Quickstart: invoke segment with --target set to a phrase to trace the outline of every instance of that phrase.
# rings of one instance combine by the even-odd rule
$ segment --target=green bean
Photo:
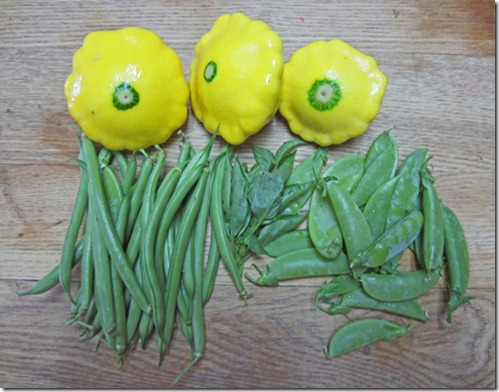
[[[199,212],[193,234],[193,270],[194,290],[192,300],[192,312],[193,346],[193,359],[200,358],[204,352],[205,344],[205,325],[204,314],[203,283],[204,251],[205,247],[207,227],[211,202],[212,185],[214,176],[213,171],[215,161],[211,160],[209,167],[210,171],[208,175],[207,182],[208,186],[206,188],[203,200]]]
[[[186,301],[189,305],[192,303],[195,287],[194,275],[193,271],[194,265],[194,233],[192,233],[190,238],[188,238],[188,242],[182,267],[182,284],[185,294]]]
[[[124,283],[143,311],[150,312],[150,305],[147,300],[142,289],[138,284],[121,244],[117,233],[112,221],[108,207],[106,202],[101,178],[94,146],[92,141],[84,136],[83,141],[84,154],[87,164],[89,183],[89,193],[95,205],[94,208],[97,219],[100,226],[99,231],[102,231],[102,235],[107,249],[111,256],[111,260],[116,267]]]
[[[422,208],[424,216],[423,231],[422,230],[423,240],[423,263],[428,274],[433,270],[441,268],[443,263],[444,243],[444,221],[441,203],[439,199],[430,174],[427,170],[423,179],[422,202]]]
[[[154,248],[157,229],[161,215],[154,206],[157,185],[162,171],[164,162],[166,158],[166,153],[161,150],[158,155],[143,195],[143,201],[141,211],[141,220],[143,231],[141,245],[141,260],[143,264],[143,279],[144,285],[147,285],[150,291],[150,299],[152,302],[153,312],[152,314],[155,327],[160,332],[163,330],[165,319],[163,295],[162,287],[158,276],[154,258]]]
[[[414,270],[391,275],[387,274],[365,273],[360,276],[360,281],[365,292],[370,296],[378,300],[391,302],[407,300],[419,297],[429,291],[437,282],[440,275],[440,270],[433,270],[428,276],[425,270]]]
[[[352,260],[355,256],[369,247],[372,242],[372,238],[369,226],[362,212],[348,192],[348,191],[332,182],[327,187],[327,192],[342,233],[349,260]]]
[[[223,262],[232,279],[239,294],[244,300],[248,299],[250,295],[246,292],[238,266],[226,232],[223,211],[222,197],[224,176],[226,166],[230,164],[227,156],[227,152],[224,152],[217,164],[212,193],[210,213],[210,217],[212,232],[217,243],[220,254]]]
[[[358,182],[364,173],[364,157],[360,154],[351,155],[345,156],[334,162],[326,169],[323,175],[324,180],[328,183],[333,180],[340,186],[350,192]]]
[[[314,246],[311,240],[309,232],[307,229],[295,229],[284,234],[278,237],[269,243],[265,245],[265,249],[268,255],[275,258],[287,253],[297,250],[308,248],[310,248]]]
[[[376,240],[372,243],[370,247],[356,255],[351,262],[351,267],[356,266],[361,266],[374,268],[380,266],[393,257],[404,251],[415,239],[418,235],[423,225],[423,215],[419,210],[415,210],[405,217]]]
[[[387,181],[378,188],[371,196],[368,200],[363,210],[363,213],[370,229],[373,240],[379,238],[385,231],[386,222],[392,201],[392,197],[400,177],[397,176]]]
[[[377,300],[367,295],[361,287],[354,288],[355,289],[343,294],[338,301],[330,303],[330,307],[319,306],[320,309],[329,314],[344,314],[350,312],[352,308],[358,308],[378,310],[411,318],[421,321],[426,321],[428,318],[427,312],[423,309],[416,298],[402,301],[390,302]]]
[[[346,255],[342,253],[334,260],[324,258],[313,248],[308,248],[288,253],[278,257],[273,260],[262,270],[255,264],[253,265],[261,275],[256,280],[247,274],[244,275],[248,280],[257,285],[262,286],[278,286],[280,281],[310,277],[338,275],[347,273],[350,271]]]
[[[185,211],[179,229],[177,244],[173,251],[172,263],[170,266],[167,276],[166,295],[165,314],[172,315],[166,319],[163,335],[167,347],[169,347],[172,335],[174,324],[174,320],[173,315],[176,307],[182,269],[182,263],[183,263],[189,239],[192,233],[192,229],[199,211],[206,186],[208,177],[208,172],[204,170],[187,202]]]
[[[448,303],[447,319],[448,323],[452,323],[452,314],[461,304],[469,302],[472,297],[466,295],[469,281],[469,255],[467,243],[462,225],[454,212],[448,207],[442,204],[444,220],[445,246],[445,254],[446,258],[450,284],[450,296]]]
[[[419,208],[420,199],[421,179],[420,171],[426,159],[427,149],[418,149],[411,153],[404,161],[401,166],[397,175],[398,180],[392,195],[388,212],[386,217],[385,230],[387,230],[405,216],[414,210]]]
[[[137,159],[136,154],[137,153],[133,152],[125,172],[122,172],[123,179],[122,180],[122,187],[124,195],[127,195],[130,191],[135,181],[135,178],[137,170]]]
[[[210,238],[210,245],[207,259],[203,275],[202,289],[203,291],[203,303],[205,307],[211,297],[214,289],[216,276],[218,271],[219,264],[220,258],[220,254],[218,250],[218,246],[217,242],[215,238]]]
[[[154,158],[145,155],[142,161],[141,168],[135,183],[131,189],[132,193],[132,197],[130,211],[127,225],[126,234],[127,239],[131,234],[135,226],[136,221],[139,215],[140,209],[142,205],[143,197],[144,192],[151,173],[154,166]]]
[[[88,203],[88,177],[86,168],[81,167],[81,177],[79,186],[71,217],[66,233],[61,253],[61,256],[59,264],[59,280],[66,294],[71,302],[74,302],[71,292],[70,286],[73,266],[74,262],[73,258],[76,244],[81,225],[82,225]],[[82,155],[80,151],[80,159]]]
[[[129,163],[125,154],[121,151],[113,151],[112,154],[118,164],[119,169],[123,176],[128,169]]]
[[[165,209],[168,204],[177,185],[181,177],[182,172],[185,170],[190,158],[189,157],[190,152],[193,151],[189,144],[185,144],[181,151],[176,165],[164,178],[158,190],[156,201],[152,215],[154,219],[153,225],[156,226],[157,234],[156,234],[154,250],[154,256],[158,272],[163,269],[163,273],[167,270],[163,268],[165,261],[165,248],[168,244],[167,237],[171,221],[165,220],[158,221],[155,219],[162,218],[166,212]]]
[[[109,209],[112,221],[116,223],[120,208],[123,198],[123,191],[120,183],[113,169],[109,166],[102,167],[102,172],[103,188]]]
[[[101,314],[102,329],[109,345],[114,349],[115,348],[113,330],[115,327],[115,316],[114,299],[111,275],[111,266],[108,252],[102,239],[101,229],[97,222],[98,217],[96,215],[94,206],[90,205],[89,217],[91,220],[91,226],[92,246],[94,262],[95,280],[94,286],[96,303],[99,314]]]
[[[142,312],[141,317],[138,328],[138,333],[141,344],[142,349],[146,349],[147,343],[154,329],[154,325],[152,316],[144,312]]]
[[[82,299],[81,300],[79,313],[86,311],[90,305],[93,295],[93,290],[94,270],[93,259],[92,240],[90,235],[84,236],[84,248],[81,260],[80,269],[80,281],[81,279],[80,287],[81,295]]]
[[[59,274],[60,265],[58,263],[43,277],[30,289],[22,292],[17,292],[18,296],[32,295],[36,295],[44,293],[50,290],[56,286],[60,283]],[[80,263],[82,256],[83,242],[88,235],[84,235],[75,249],[73,260],[73,268]]]
[[[394,175],[398,164],[398,152],[396,144],[388,132],[384,132],[375,139],[368,152],[365,161],[365,170],[363,175],[352,191],[352,197],[356,204],[362,207],[364,205],[375,190]]]
[[[208,161],[215,138],[216,132],[207,145],[192,157],[183,170],[178,181],[173,193],[168,201],[168,204],[161,217],[161,222],[158,228],[156,239],[155,257],[162,257],[164,250],[164,245],[169,228],[177,212],[187,195],[198,181],[202,174]],[[153,216],[157,213],[154,211]]]
[[[312,194],[310,202],[310,208],[308,216],[308,229],[311,240],[318,252],[325,258],[334,259],[341,253],[343,245],[343,238],[341,230],[326,190],[319,185]]]
[[[413,328],[414,324],[412,324],[407,328],[387,320],[383,319],[366,318],[351,322],[340,328],[331,336],[326,353],[327,357],[331,358],[340,356],[376,342],[386,340],[391,340],[406,335]]]

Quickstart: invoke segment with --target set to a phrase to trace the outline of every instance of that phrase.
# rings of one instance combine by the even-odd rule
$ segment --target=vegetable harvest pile
[[[342,41],[314,42],[298,50],[285,65],[279,36],[265,24],[239,13],[222,16],[197,44],[189,82],[184,78],[179,57],[154,33],[138,27],[90,33],[74,57],[73,71],[64,84],[69,110],[81,128],[79,162],[81,178],[59,263],[31,289],[19,295],[41,294],[61,284],[71,304],[69,322],[83,327],[82,340],[93,338],[111,348],[121,366],[126,352],[155,338],[160,363],[169,350],[174,329],[178,326],[191,349],[192,360],[180,377],[203,356],[205,345],[204,308],[213,292],[220,260],[232,279],[237,293],[246,302],[253,296],[247,286],[273,286],[290,279],[322,277],[328,280],[316,291],[315,307],[328,314],[345,314],[356,307],[380,311],[381,317],[358,319],[333,332],[325,351],[328,358],[337,357],[374,342],[403,336],[429,317],[418,301],[443,278],[449,289],[447,321],[461,304],[468,302],[469,257],[464,232],[456,215],[438,198],[426,148],[416,149],[400,163],[397,144],[388,131],[377,136],[367,152],[343,156],[328,164],[328,148],[364,133],[378,113],[387,81],[373,60]],[[293,132],[302,138],[285,141],[276,151],[252,145],[254,163],[242,162],[236,147],[265,126],[279,110]],[[179,130],[187,119],[189,94],[194,114],[212,135],[207,145],[195,152],[188,135]],[[177,133],[181,136],[178,158],[171,163],[160,145]],[[264,269],[254,264],[255,272],[243,274],[244,263],[257,254],[268,261]],[[320,145],[297,165],[295,159],[298,148],[308,142]],[[400,325],[382,317],[384,311],[412,320],[409,325]],[[219,154],[212,151],[217,137],[226,140]],[[79,288],[70,287],[76,268],[80,279]],[[408,253],[414,261],[409,269],[403,262]]]

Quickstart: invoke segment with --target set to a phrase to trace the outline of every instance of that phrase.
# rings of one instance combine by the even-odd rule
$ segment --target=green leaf
[[[237,156],[233,164],[232,177],[231,200],[229,220],[229,229],[232,237],[235,237],[241,234],[249,224],[251,217],[251,212],[248,200],[248,181],[243,170],[244,170]]]
[[[251,210],[255,216],[257,220],[261,220],[268,219],[268,215],[272,215],[270,212],[273,207],[280,198],[284,186],[285,180],[279,170],[271,172],[264,172],[260,177],[256,177],[249,185],[249,194],[248,199],[250,203]]]
[[[254,145],[252,147],[253,153],[256,163],[262,171],[269,171],[274,164],[275,160],[274,154],[269,150],[265,148]]]
[[[267,251],[265,249],[259,240],[255,235],[251,234],[249,234],[244,238],[244,242],[247,246],[250,251],[256,254],[261,255],[268,255]]]
[[[295,152],[297,147],[301,145],[305,145],[306,143],[304,141],[300,140],[289,140],[291,141],[284,142],[278,149],[275,154],[275,162],[276,166],[279,166],[281,161],[287,156]]]
[[[270,223],[262,227],[257,237],[264,246],[280,236],[292,230],[295,230],[306,218],[307,214],[295,214],[297,215],[281,216]]]

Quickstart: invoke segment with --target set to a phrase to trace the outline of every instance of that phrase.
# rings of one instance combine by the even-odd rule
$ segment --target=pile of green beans
[[[445,279],[450,292],[447,301],[447,321],[451,324],[453,311],[471,299],[466,294],[469,277],[469,255],[463,229],[457,217],[439,198],[434,183],[434,178],[428,164],[427,149],[419,149],[412,152],[399,167],[398,147],[389,132],[384,132],[376,138],[365,156],[358,154],[342,157],[327,167],[318,180],[309,201],[309,210],[305,228],[301,227],[285,234],[266,245],[267,254],[274,258],[264,268],[254,265],[260,276],[254,278],[246,274],[247,279],[259,286],[278,286],[280,281],[316,276],[332,277],[316,293],[315,306],[328,314],[346,314],[356,307],[394,314],[422,322],[428,320],[428,313],[420,306],[419,298],[433,288],[441,277]],[[368,344],[405,335],[414,326],[404,327],[380,318],[352,321],[334,333],[326,350],[327,357],[342,355]],[[413,252],[416,263],[412,269],[400,268],[401,257],[405,251]]]
[[[82,341],[96,337],[97,345],[103,343],[115,353],[117,364],[122,367],[125,354],[139,344],[144,348],[155,335],[160,364],[170,345],[174,327],[179,326],[191,349],[192,358],[187,370],[203,356],[205,344],[204,308],[212,293],[220,257],[218,244],[206,235],[211,207],[211,191],[214,186],[216,165],[224,156],[210,157],[215,135],[204,148],[196,152],[186,137],[181,140],[178,161],[171,169],[166,166],[166,153],[157,146],[153,152],[142,150],[128,156],[121,152],[113,152],[101,147],[98,154],[95,144],[83,135],[80,140],[80,153],[77,161],[81,169],[81,179],[63,246],[60,262],[31,289],[18,295],[41,294],[61,284],[71,304],[68,323],[83,326]],[[74,278],[79,276],[79,288],[72,287]],[[205,247],[210,249],[205,258]]]

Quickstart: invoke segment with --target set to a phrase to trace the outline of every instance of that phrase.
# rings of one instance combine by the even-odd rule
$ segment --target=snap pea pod
[[[275,258],[287,253],[297,250],[308,248],[312,248],[314,245],[310,238],[309,231],[306,229],[295,229],[284,234],[276,238],[272,241],[265,245],[265,249],[268,255]]]
[[[424,219],[422,235],[423,247],[423,263],[427,272],[429,273],[437,268],[441,268],[443,263],[444,243],[444,219],[441,204],[436,190],[433,184],[433,178],[427,169],[423,177],[422,202],[422,207]]]
[[[308,248],[288,253],[278,257],[273,260],[262,270],[255,263],[253,265],[261,275],[256,279],[247,274],[244,275],[251,283],[261,286],[278,286],[280,281],[310,277],[339,275],[348,273],[350,271],[346,255],[342,253],[334,260],[327,259],[322,256],[313,248]]]
[[[388,132],[384,132],[375,139],[368,152],[365,161],[365,170],[362,176],[356,185],[352,190],[352,197],[358,206],[364,206],[369,198],[375,190],[394,175],[398,164],[398,150],[395,142]]]
[[[310,201],[310,208],[308,218],[308,229],[311,240],[318,252],[323,256],[327,258],[334,259],[341,253],[343,245],[343,235],[330,200],[325,189],[319,184],[312,194]]]
[[[338,185],[342,187],[349,192],[351,192],[363,175],[364,171],[364,166],[365,158],[360,154],[354,154],[345,156],[333,162],[325,171],[322,178],[328,183],[333,180]]]
[[[168,316],[165,321],[163,336],[166,346],[169,347],[174,327],[174,317],[172,317],[176,309],[177,299],[182,271],[182,266],[189,241],[192,234],[193,226],[200,209],[202,200],[206,186],[208,177],[208,171],[204,169],[194,189],[187,202],[182,220],[179,228],[177,244],[173,250],[172,261],[167,275],[165,313]]]
[[[400,177],[397,176],[387,181],[378,188],[371,196],[364,207],[363,212],[365,218],[369,226],[373,240],[375,240],[381,236],[385,231],[386,222],[392,201],[392,197]]]
[[[111,218],[108,206],[106,202],[100,173],[94,146],[92,141],[84,136],[83,143],[84,154],[87,165],[89,184],[89,189],[90,199],[93,200],[95,213],[107,248],[111,256],[111,260],[116,267],[125,285],[136,300],[143,311],[150,312],[150,305],[146,298],[142,289],[138,283],[128,261]]]
[[[372,242],[372,237],[369,226],[362,212],[346,189],[332,182],[327,187],[327,192],[340,227],[347,252],[349,260],[352,260],[355,256],[369,247]]]
[[[360,287],[360,282],[349,274],[335,276],[330,282],[324,283],[317,292],[315,297],[315,301],[316,305],[321,301],[326,299],[330,299],[350,292]]]
[[[359,277],[364,290],[369,296],[382,301],[401,301],[419,297],[427,292],[434,287],[440,276],[440,270],[434,270],[428,276],[425,270],[414,270],[391,275],[389,274],[364,273]]]
[[[70,286],[73,266],[74,262],[74,251],[81,225],[82,225],[85,214],[88,204],[88,178],[87,171],[83,164],[80,164],[80,169],[81,175],[80,182],[68,227],[66,233],[61,253],[61,257],[59,263],[59,280],[67,296],[72,303],[74,303],[74,299],[72,297]],[[80,159],[84,158],[82,153],[80,150]]]
[[[390,200],[390,204],[385,223],[385,230],[387,230],[405,216],[414,210],[419,208],[420,204],[421,177],[420,172],[426,160],[427,149],[418,149],[409,154],[402,164],[397,174],[398,180]]]
[[[304,159],[291,173],[286,183],[283,193],[283,199],[278,214],[292,215],[298,213],[310,197],[315,187],[315,185],[321,176],[322,169],[327,160],[327,154],[325,148],[318,148],[315,152]]]
[[[414,210],[386,232],[369,246],[366,250],[359,253],[351,260],[351,267],[357,266],[370,267],[372,268],[380,266],[393,257],[404,251],[415,239],[421,230],[423,223],[423,214],[418,210]]]
[[[328,302],[329,306],[318,306],[321,310],[329,314],[344,314],[349,312],[354,308],[370,309],[383,311],[411,318],[421,321],[426,321],[428,318],[427,312],[423,309],[416,298],[402,301],[389,302],[387,301],[380,301],[368,296],[360,286],[344,294],[336,301],[332,302]]]
[[[400,325],[384,319],[366,318],[351,322],[340,328],[331,336],[326,353],[327,357],[331,358],[346,354],[368,345],[372,344],[379,341],[387,340],[391,340],[405,335],[411,331],[414,325],[413,323],[408,327],[404,327]]]
[[[469,255],[467,243],[462,225],[454,212],[448,207],[442,204],[444,220],[445,246],[445,253],[449,277],[450,289],[450,297],[448,301],[447,322],[452,323],[452,313],[461,305],[468,302],[472,297],[466,295],[469,281]]]

